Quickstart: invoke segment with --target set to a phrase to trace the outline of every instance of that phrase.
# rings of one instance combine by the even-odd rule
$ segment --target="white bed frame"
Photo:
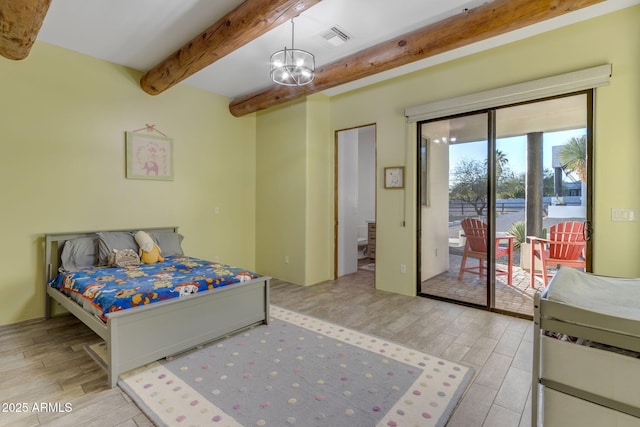
[[[581,338],[633,351],[640,352],[640,321],[616,317],[598,313],[548,299],[549,288],[554,285],[553,279],[548,288],[534,296],[534,328],[532,410],[532,426],[558,426],[579,425],[640,427],[640,359],[605,350],[570,343],[543,335],[542,331],[550,331]]]
[[[164,301],[107,314],[108,319],[106,323],[57,290],[48,285],[49,281],[57,275],[61,251],[65,241],[73,238],[97,236],[97,231],[86,232],[45,234],[45,280],[46,294],[51,297],[46,299],[46,318],[51,317],[51,299],[57,302],[89,327],[107,343],[107,367],[109,386],[115,387],[119,374],[165,357],[220,338],[259,323],[267,324],[269,320],[269,277],[262,277],[181,298]],[[143,228],[151,232],[177,232],[177,227]],[[137,231],[133,230],[108,230],[113,231]]]

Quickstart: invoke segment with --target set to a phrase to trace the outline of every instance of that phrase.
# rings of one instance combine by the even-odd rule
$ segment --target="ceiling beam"
[[[139,81],[143,90],[149,94],[156,95],[166,90],[204,68],[269,31],[297,16],[322,0],[247,0],[239,6],[195,37],[166,59],[146,72]]]
[[[495,0],[490,2],[401,36],[392,39],[317,68],[314,81],[309,85],[298,87],[290,87],[275,85],[231,101],[229,108],[231,113],[237,117],[259,111],[296,99],[423,59],[544,21],[579,9],[599,3],[604,0]]]
[[[22,60],[28,56],[38,34],[48,10],[51,0],[21,0],[19,1],[0,1],[0,55],[13,60]]]

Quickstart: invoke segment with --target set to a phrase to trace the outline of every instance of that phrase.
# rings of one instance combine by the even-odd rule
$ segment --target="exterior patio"
[[[481,279],[476,275],[466,273],[462,281],[458,281],[461,257],[460,255],[450,254],[450,267],[448,271],[423,282],[421,288],[422,292],[430,295],[485,306],[486,302],[486,276]],[[533,316],[533,297],[536,292],[544,289],[541,281],[536,281],[536,288],[531,288],[529,272],[519,267],[519,265],[513,265],[512,286],[507,285],[506,277],[500,276],[496,278],[495,295],[495,308],[529,316]],[[497,268],[507,268],[504,264],[498,264]]]
[[[477,275],[465,273],[462,282],[458,280],[463,249],[461,243],[455,243],[461,232],[459,221],[450,224],[449,231],[450,240],[449,255],[449,270],[421,283],[421,292],[430,295],[482,306],[486,306],[486,277],[481,278]],[[512,286],[507,285],[507,280],[505,276],[497,276],[495,290],[495,308],[516,313],[520,315],[533,316],[533,300],[535,293],[545,288],[541,280],[536,280],[535,287],[531,288],[529,271],[521,268],[520,259],[520,251],[515,250],[513,260]],[[500,215],[496,219],[496,231],[502,233],[506,233],[516,221],[524,221],[525,217],[523,210]],[[556,218],[544,217],[542,226],[547,227],[560,222],[570,220],[582,221],[584,218]],[[506,256],[497,260],[497,269],[506,269]],[[478,260],[467,260],[468,264],[477,265]]]

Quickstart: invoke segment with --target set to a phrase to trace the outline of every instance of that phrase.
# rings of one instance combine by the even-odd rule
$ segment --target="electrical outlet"
[[[400,267],[400,272],[403,274],[407,273],[406,272],[406,266],[405,264],[401,264]]]
[[[289,264],[289,257],[287,254],[284,258],[284,260],[285,264]]]

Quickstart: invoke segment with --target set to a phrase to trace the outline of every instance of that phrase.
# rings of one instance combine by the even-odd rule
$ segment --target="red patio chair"
[[[466,240],[463,253],[458,280],[462,281],[465,272],[479,275],[482,278],[487,267],[485,264],[487,257],[488,237],[487,224],[481,220],[475,219],[463,219],[461,224]],[[501,269],[496,269],[496,276],[501,275],[507,275],[508,286],[512,284],[513,252],[513,242],[514,236],[497,236],[495,240],[495,259],[508,255],[508,265],[507,270]],[[477,267],[466,267],[467,258],[477,258],[479,263]],[[501,243],[506,243],[506,247],[501,245]]]
[[[531,287],[534,287],[536,277],[541,277],[546,288],[549,279],[555,273],[549,273],[546,269],[556,267],[560,265],[575,268],[586,268],[585,252],[586,242],[584,235],[584,222],[568,221],[552,225],[549,229],[548,240],[533,236],[528,236],[531,244],[531,258],[530,269]],[[536,273],[536,259],[540,260],[541,269],[540,273]]]

